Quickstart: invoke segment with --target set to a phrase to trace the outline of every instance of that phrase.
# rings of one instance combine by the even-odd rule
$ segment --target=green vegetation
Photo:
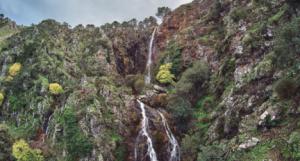
[[[274,90],[281,99],[289,99],[294,96],[295,92],[297,92],[298,85],[297,82],[292,79],[284,78],[286,79],[282,79],[276,82],[274,86]]]
[[[161,54],[160,59],[159,61],[160,65],[170,63],[172,64],[172,66],[170,70],[172,74],[174,74],[176,78],[179,76],[183,69],[183,63],[182,59],[181,50],[182,47],[175,41],[170,41],[167,46],[164,52],[162,53]]]
[[[63,93],[64,91],[60,84],[56,83],[50,83],[49,85],[49,89],[50,93],[55,94],[53,95],[57,95]]]
[[[190,161],[194,160],[194,158],[198,157],[196,156],[199,149],[200,139],[201,138],[197,135],[185,135],[182,140],[181,147],[181,152],[183,156],[185,156],[184,160]]]
[[[286,142],[284,147],[283,145],[284,148],[282,150],[283,156],[286,158],[284,159],[291,160],[300,160],[300,150],[299,152],[300,144],[300,133],[298,132],[292,132],[289,137],[289,139],[287,143]]]
[[[125,82],[127,86],[132,88],[133,94],[140,94],[143,90],[145,87],[145,83],[144,76],[140,74],[136,74],[138,75],[127,75],[125,79],[126,82]]]
[[[0,160],[5,161],[6,161],[12,160],[11,151],[12,151],[11,146],[12,148],[12,138],[10,134],[9,133],[9,127],[6,127],[8,126],[4,124],[0,124]]]
[[[15,76],[20,72],[21,68],[21,64],[19,63],[14,63],[11,67],[10,65],[9,71],[10,72],[8,72],[10,76],[14,77]]]
[[[0,92],[0,106],[1,106],[4,100],[4,94]]]
[[[171,12],[171,9],[168,7],[159,7],[157,10],[156,16],[160,18],[164,18],[165,16]]]
[[[195,62],[192,67],[187,69],[182,75],[179,81],[177,82],[176,87],[176,93],[182,96],[187,96],[192,94],[196,94],[196,92],[199,92],[199,88],[203,87],[210,76],[209,74],[210,74],[209,68],[207,64],[201,61],[197,61],[199,62]]]
[[[280,11],[273,16],[268,19],[268,22],[271,24],[275,22],[278,22],[283,16],[286,12],[288,8],[286,5],[282,7]]]
[[[189,101],[184,98],[177,96],[172,96],[168,101],[167,107],[168,109],[172,114],[172,115],[175,119],[178,124],[177,125],[183,127],[178,127],[182,130],[186,129],[187,127],[184,123],[188,121],[191,116],[191,111],[192,113],[191,106],[191,105]]]
[[[223,144],[213,144],[209,146],[201,146],[200,151],[198,154],[197,161],[212,161],[216,160],[221,161],[225,161],[225,157],[224,156],[226,152],[226,146]]]
[[[295,58],[300,51],[300,27],[299,29],[300,22],[300,18],[293,18],[290,22],[283,24],[277,31],[274,47],[275,54],[276,56],[273,61],[276,66],[281,67],[287,67],[292,65],[296,59]]]
[[[175,80],[175,76],[171,73],[170,69],[172,68],[172,64],[170,63],[166,63],[168,64],[161,65],[159,69],[159,71],[156,76],[156,79],[161,83],[166,84],[171,83],[169,84],[175,85],[174,78]]]
[[[74,109],[69,107],[66,107],[61,117],[60,118],[59,122],[63,125],[64,129],[63,144],[66,148],[68,153],[68,160],[71,161],[78,159],[76,158],[84,157],[91,153],[93,147],[92,143],[86,135],[82,133],[79,127],[78,126]]]
[[[248,13],[247,14],[247,9],[245,8],[235,8],[230,14],[231,19],[235,22],[237,22],[241,20],[246,18]]]
[[[274,143],[270,141],[266,141],[268,142],[261,143],[256,146],[253,148],[247,151],[247,150],[236,151],[236,152],[232,154],[228,160],[229,161],[241,161],[239,160],[248,161],[260,161],[265,160],[269,158],[269,152],[273,147]]]
[[[41,155],[41,151],[37,149],[31,149],[28,144],[24,140],[20,140],[16,142],[13,145],[12,151],[13,155],[17,160],[18,161],[44,161],[44,157]]]

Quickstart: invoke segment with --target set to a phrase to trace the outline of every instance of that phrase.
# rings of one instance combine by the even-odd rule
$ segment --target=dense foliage
[[[13,155],[17,160],[18,161],[43,161],[44,159],[45,158],[41,155],[41,151],[37,149],[31,149],[27,142],[23,140],[19,140],[13,144],[12,151]]]
[[[174,85],[176,83],[174,82],[175,76],[171,73],[170,69],[172,68],[172,64],[170,63],[166,63],[168,64],[164,64],[159,67],[159,70],[156,76],[156,78],[160,83],[167,84],[169,83]]]

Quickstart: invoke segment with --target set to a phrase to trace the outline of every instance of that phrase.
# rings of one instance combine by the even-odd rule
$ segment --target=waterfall
[[[157,156],[153,146],[152,139],[151,139],[149,134],[147,130],[148,130],[149,127],[148,118],[146,114],[145,105],[141,101],[137,100],[140,106],[139,106],[141,110],[142,116],[142,125],[141,129],[137,138],[137,143],[138,141],[140,136],[142,136],[146,137],[147,143],[147,154],[145,155],[148,155],[150,159],[150,161],[158,161],[157,158]],[[141,160],[136,160],[139,158],[137,157],[138,151],[138,144],[136,144],[134,152],[135,152],[135,161],[139,161]]]
[[[147,73],[145,76],[145,82],[146,84],[150,84],[151,82],[151,72],[152,58],[153,50],[152,52],[153,47],[153,43],[154,41],[155,35],[157,28],[156,26],[155,28],[151,36],[151,37],[148,50],[148,54],[147,63],[146,67]]]
[[[2,67],[1,73],[0,74],[0,78],[4,78],[5,74],[6,74],[7,66],[8,57],[5,57]],[[0,81],[0,83],[1,83],[1,82]]]
[[[135,161],[140,161],[145,160],[145,159],[148,155],[150,159],[150,161],[158,161],[157,157],[150,134],[148,133],[149,125],[149,120],[146,114],[145,104],[139,100],[136,101],[138,101],[142,116],[142,124],[141,129],[137,138],[136,139],[134,154]],[[171,131],[168,124],[166,119],[162,113],[157,110],[161,118],[163,126],[171,146],[168,149],[170,154],[169,159],[169,161],[180,161],[180,150],[179,145],[175,137]],[[152,58],[153,50],[152,52],[154,40],[157,27],[156,27],[152,33],[149,45],[148,55],[146,69],[145,80],[145,84],[150,84],[151,82],[151,72]],[[138,147],[141,137],[142,137],[146,138],[147,144],[147,152],[145,156],[140,156],[140,158],[138,158]]]
[[[8,57],[5,57],[4,60],[2,67],[1,74],[0,75],[1,77],[5,76],[6,71],[7,67],[7,65]]]
[[[180,161],[180,148],[178,143],[175,137],[171,131],[168,124],[166,119],[162,113],[160,112],[158,113],[160,114],[163,124],[164,128],[168,137],[169,141],[172,146],[170,152],[170,156],[169,161]]]

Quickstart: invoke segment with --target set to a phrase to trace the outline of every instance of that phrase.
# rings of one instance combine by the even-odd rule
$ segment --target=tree
[[[17,160],[18,161],[44,161],[44,157],[42,155],[40,150],[36,149],[31,149],[29,145],[25,140],[21,139],[13,144],[13,149],[12,151],[13,155]]]
[[[1,106],[4,100],[4,94],[0,92],[0,106]]]
[[[156,78],[160,83],[167,84],[169,83],[173,85],[175,84],[174,80],[175,78],[174,74],[172,74],[170,70],[172,67],[172,63],[168,63],[160,66],[158,74],[157,73]]]
[[[284,67],[292,65],[297,60],[297,56],[300,52],[300,31],[299,27],[300,23],[300,18],[296,17],[291,20],[291,22],[283,24],[277,31],[276,34],[274,45],[274,51],[276,56],[275,56],[273,61],[276,66],[280,67]]]
[[[188,94],[192,94],[191,95],[199,93],[203,87],[204,83],[209,79],[210,73],[208,65],[202,61],[197,61],[199,62],[195,62],[192,67],[187,69],[182,75],[181,79],[177,82],[176,87],[176,93],[182,96],[187,96]]]
[[[171,12],[171,9],[168,7],[159,7],[157,10],[156,16],[160,18],[164,18],[165,16]]]
[[[66,147],[68,153],[67,160],[70,161],[74,161],[78,159],[79,158],[85,157],[91,153],[93,147],[92,143],[88,137],[82,131],[78,126],[78,122],[76,118],[76,113],[74,109],[70,107],[65,107],[65,108],[61,117],[60,115],[60,123],[63,125],[64,129],[64,134],[63,141]]]
[[[9,75],[13,77],[17,75],[20,71],[22,66],[20,63],[14,63],[9,69]]]
[[[49,83],[49,87],[50,93],[51,93],[55,95],[57,95],[63,93],[64,91],[60,84],[56,83],[51,83],[50,85]]]
[[[9,128],[4,124],[0,124],[0,160],[3,161],[8,161],[12,160],[11,152],[12,142],[12,138],[10,134],[9,133]]]

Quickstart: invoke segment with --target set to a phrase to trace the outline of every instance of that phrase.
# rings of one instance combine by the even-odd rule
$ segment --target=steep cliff
[[[98,27],[92,25],[71,27],[65,23],[61,24],[53,20],[47,20],[29,27],[18,26],[7,18],[0,17],[0,108],[0,151],[0,159],[12,160],[14,154],[5,154],[21,139],[26,140],[32,149],[39,149],[45,160],[132,161],[140,157],[150,160],[147,150],[149,146],[144,137],[140,137],[140,131],[144,126],[142,120],[146,115],[148,119],[148,131],[159,161],[168,161],[172,152],[169,144],[172,132],[180,147],[180,161],[243,160],[299,160],[300,130],[299,125],[300,101],[300,78],[299,39],[300,35],[299,2],[291,0],[274,0],[270,1],[256,0],[195,0],[189,4],[183,5],[165,15],[162,23],[158,25],[155,18],[151,17],[139,22],[135,19],[122,23],[116,22]],[[152,85],[144,85],[147,59],[152,59],[153,63],[151,67]],[[153,56],[148,58],[150,36],[155,28],[153,48]],[[141,113],[141,105],[137,99],[145,103],[145,113]],[[171,160],[178,161],[178,155]]]

